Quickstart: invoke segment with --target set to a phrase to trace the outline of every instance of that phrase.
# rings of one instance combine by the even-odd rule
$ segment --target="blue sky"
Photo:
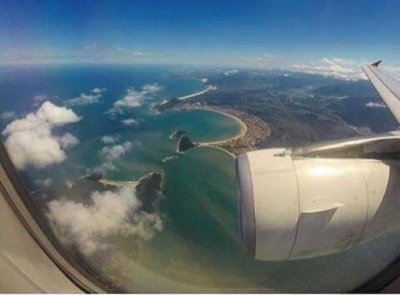
[[[38,1],[0,0],[0,63],[92,62],[177,63],[240,66],[274,66],[317,62],[325,58],[337,58],[359,62],[383,58],[388,63],[399,65],[400,49],[400,0],[354,0],[350,1],[342,0],[331,1],[317,0],[224,1],[220,0],[144,1],[94,1]]]

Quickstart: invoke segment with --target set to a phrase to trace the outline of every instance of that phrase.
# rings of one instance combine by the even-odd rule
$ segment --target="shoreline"
[[[185,96],[177,97],[178,100],[185,100],[201,95],[206,93],[212,90],[216,90],[217,88],[216,86],[210,85],[207,88],[198,92],[190,94]]]
[[[237,157],[236,156],[235,154],[217,145],[201,145],[201,144],[198,146],[194,148],[210,148],[220,150],[222,152],[226,153],[232,157],[233,158]]]
[[[240,124],[241,128],[239,133],[229,138],[222,140],[203,142],[195,142],[199,145],[196,147],[213,147],[224,151],[233,156],[234,156],[251,151],[257,150],[257,145],[267,140],[271,132],[269,125],[259,118],[255,116],[233,108],[230,106],[213,106],[189,103],[181,103],[170,108],[170,110],[182,111],[189,110],[200,110],[216,112],[226,116],[230,117]]]
[[[246,135],[248,128],[246,124],[238,117],[231,114],[223,111],[210,108],[205,108],[202,110],[206,111],[215,112],[231,118],[235,120],[240,125],[240,129],[238,133],[235,135],[226,139],[221,140],[207,141],[202,141],[196,142],[201,146],[218,145],[226,143],[233,140],[236,140]]]

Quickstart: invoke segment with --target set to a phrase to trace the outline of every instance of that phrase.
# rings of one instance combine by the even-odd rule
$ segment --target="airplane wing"
[[[392,77],[388,74],[384,72],[379,69],[380,60],[367,66],[362,68],[379,95],[387,106],[399,124],[400,122],[400,81]]]

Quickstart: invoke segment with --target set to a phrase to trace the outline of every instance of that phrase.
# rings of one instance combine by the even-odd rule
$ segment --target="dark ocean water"
[[[183,70],[179,68],[110,66],[60,66],[54,67],[10,68],[0,69],[0,112],[14,112],[18,118],[39,108],[33,98],[38,95],[46,95],[54,104],[62,106],[66,99],[76,97],[96,87],[107,89],[100,103],[83,106],[71,106],[75,113],[82,117],[81,121],[56,129],[55,133],[70,132],[80,140],[80,144],[67,152],[68,157],[63,163],[42,169],[30,168],[25,170],[23,175],[29,183],[48,178],[52,178],[53,198],[58,198],[65,190],[64,181],[74,181],[102,163],[99,153],[104,146],[100,139],[105,135],[117,135],[120,143],[128,141],[132,143],[132,149],[115,162],[116,170],[106,172],[105,178],[116,181],[136,180],[150,172],[160,172],[163,176],[163,196],[158,205],[164,226],[163,230],[148,241],[123,236],[112,238],[113,248],[108,260],[95,256],[88,258],[88,263],[95,266],[102,275],[112,280],[120,287],[129,291],[171,291],[210,290],[284,292],[342,292],[357,286],[386,266],[398,254],[400,236],[392,234],[346,252],[319,258],[287,262],[258,262],[246,256],[241,250],[236,218],[236,201],[234,159],[228,154],[213,148],[198,148],[179,155],[175,150],[176,142],[168,137],[176,130],[186,130],[194,141],[208,141],[228,138],[239,132],[240,126],[232,118],[208,111],[169,111],[158,115],[151,110],[151,105],[167,98],[186,95],[204,89],[204,85],[198,79],[184,78],[179,75]],[[146,84],[156,83],[163,88],[157,92],[140,107],[127,110],[115,116],[110,116],[107,112],[115,101],[123,97],[130,86],[139,90]],[[125,119],[135,119],[139,123],[125,127],[120,121]],[[0,127],[4,128],[10,122],[2,119]],[[176,155],[174,160],[163,161],[167,156]]]

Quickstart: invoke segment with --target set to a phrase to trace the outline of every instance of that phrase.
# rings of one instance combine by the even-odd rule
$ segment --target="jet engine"
[[[239,220],[241,236],[246,249],[256,260],[287,260],[309,258],[343,251],[376,238],[388,231],[397,230],[400,225],[400,166],[395,156],[399,149],[400,136],[387,135],[379,137],[332,143],[298,149],[288,149],[280,148],[255,151],[239,156],[236,161],[237,169]]]

